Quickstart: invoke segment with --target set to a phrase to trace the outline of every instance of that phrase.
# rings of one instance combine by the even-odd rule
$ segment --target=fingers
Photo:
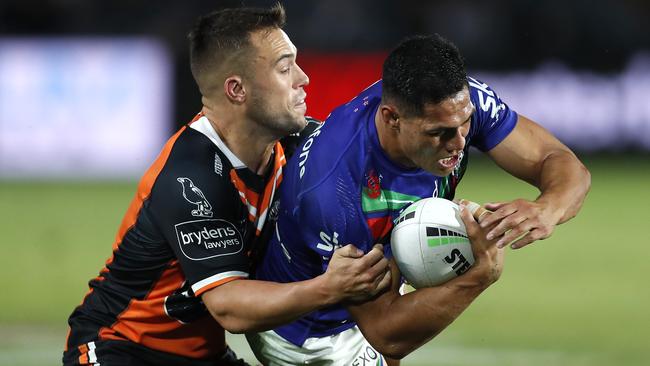
[[[497,225],[488,232],[487,237],[489,240],[500,237],[505,235],[513,240],[528,230],[529,228],[522,230],[523,227],[527,227],[529,223],[524,223],[527,219],[526,215],[516,214],[516,213],[502,219]]]
[[[382,258],[371,266],[367,271],[368,274],[372,277],[378,277],[388,269],[388,263],[389,263],[388,259],[382,256]]]
[[[355,258],[359,258],[363,256],[364,252],[352,244],[349,244],[345,246],[335,250],[334,254],[342,257]]]
[[[506,217],[511,215],[518,210],[515,205],[505,204],[501,204],[497,210],[492,210],[488,205],[484,206],[488,209],[494,211],[489,215],[485,215],[483,220],[481,220],[480,227],[486,228],[491,226]]]
[[[391,285],[392,277],[391,272],[392,271],[388,270],[386,270],[383,276],[379,277],[378,278],[374,286],[374,289],[372,295],[374,295],[382,291]]]
[[[359,274],[367,279],[365,281],[371,282],[373,286],[373,290],[385,277],[387,272],[390,272],[388,259],[383,256],[383,245],[378,244],[373,247],[374,248],[358,261]]]
[[[533,232],[530,232],[525,235],[511,244],[510,247],[513,249],[518,249],[523,247],[533,242],[538,239],[533,239],[533,235],[531,233]]]
[[[537,240],[545,239],[551,235],[558,221],[551,210],[546,209],[544,205],[534,201],[530,201],[523,199],[517,199],[510,202],[501,202],[484,204],[488,210],[494,210],[488,215],[484,215],[479,222],[481,228],[488,231],[486,238],[489,240],[498,240],[496,244],[498,248],[502,248],[510,243],[511,248],[515,249],[524,247]]]
[[[506,202],[496,202],[492,203],[485,203],[484,206],[487,209],[491,211],[496,211],[508,203]]]
[[[362,265],[366,267],[372,267],[377,263],[384,259],[383,245],[379,244],[375,244],[373,247],[361,260]]]
[[[511,244],[511,249],[518,249],[528,245],[538,240],[543,240],[547,238],[551,235],[552,230],[542,227],[538,227],[540,228],[535,228],[531,230],[525,235]]]
[[[467,208],[474,217],[478,222],[481,222],[481,217],[484,215],[489,213],[489,211],[475,202],[463,199],[462,199],[456,203],[466,206]]]
[[[508,223],[505,223],[506,219],[496,227],[502,226],[497,232],[497,228],[496,228],[488,234],[487,238],[496,238],[500,237],[496,244],[498,248],[502,248],[508,244],[508,243],[512,242],[523,235],[528,233],[533,227],[530,221],[523,217],[520,222],[518,217],[518,219],[508,220]]]
[[[492,230],[487,235],[487,239],[498,238],[497,247],[502,248],[511,243],[511,248],[516,249],[527,245],[537,240],[545,239],[551,235],[553,227],[546,225],[537,218],[523,215],[514,214],[504,219]]]

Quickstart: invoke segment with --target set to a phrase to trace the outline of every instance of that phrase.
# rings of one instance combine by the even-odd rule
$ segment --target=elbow
[[[214,319],[218,322],[221,327],[227,331],[232,334],[241,334],[249,332],[258,331],[255,326],[249,322],[237,318],[226,313],[221,313],[217,314],[212,312],[211,313]]]
[[[394,351],[392,352],[380,352],[384,357],[396,360],[400,360],[407,356],[410,352]]]
[[[591,187],[591,174],[584,164],[580,163],[580,173],[581,177],[580,184],[581,190],[577,192],[576,199],[573,209],[569,211],[571,214],[565,221],[576,216],[578,212],[581,208]]]
[[[591,187],[591,174],[589,170],[583,165],[582,166],[583,174],[584,174],[585,194],[588,193]]]
[[[242,324],[239,322],[235,321],[227,320],[227,318],[220,318],[214,317],[221,326],[223,328],[227,331],[232,334],[242,334],[251,331],[246,325]]]
[[[405,341],[394,341],[384,340],[377,342],[371,344],[378,352],[384,356],[392,359],[401,360],[412,352],[416,350],[423,342],[417,342],[417,344]]]
[[[581,180],[582,186],[584,191],[583,194],[583,198],[587,194],[590,189],[591,185],[591,174],[587,167],[584,164],[577,156],[573,155],[573,158],[576,160],[577,164],[576,164],[578,169]]]
[[[203,295],[202,299],[211,316],[216,320],[223,329],[233,334],[238,334],[255,331],[255,324],[239,314],[234,309],[234,305],[225,300],[229,297],[225,296],[214,295],[213,290]]]
[[[391,344],[381,345],[375,348],[379,353],[385,357],[397,360],[401,360],[409,354],[414,350],[401,344],[393,343],[395,344]]]

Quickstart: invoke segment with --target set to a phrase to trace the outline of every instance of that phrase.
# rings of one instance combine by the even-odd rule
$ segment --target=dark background
[[[484,70],[529,70],[544,62],[559,61],[573,69],[607,74],[620,72],[631,56],[642,50],[650,50],[650,2],[645,0],[602,0],[598,1],[576,0],[513,0],[475,1],[461,0],[429,1],[420,0],[380,1],[321,0],[313,1],[291,0],[283,2],[288,14],[287,32],[302,53],[388,52],[404,36],[419,33],[439,33],[455,42],[466,59],[468,68]],[[157,38],[167,45],[174,62],[175,92],[174,120],[183,125],[200,107],[200,99],[189,71],[186,35],[199,15],[220,8],[239,5],[270,6],[274,1],[177,1],[167,0],[151,1],[25,0],[3,0],[0,4],[0,36],[145,36]]]

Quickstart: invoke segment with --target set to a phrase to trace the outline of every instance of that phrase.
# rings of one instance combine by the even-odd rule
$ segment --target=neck
[[[202,112],[206,116],[217,133],[229,149],[252,171],[259,175],[264,175],[268,169],[270,160],[277,138],[260,132],[261,129],[255,123],[244,118],[238,118],[236,113],[217,113],[208,107],[204,107]]]

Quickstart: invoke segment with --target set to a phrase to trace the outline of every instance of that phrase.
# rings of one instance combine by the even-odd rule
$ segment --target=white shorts
[[[258,360],[265,366],[305,365],[332,366],[382,366],[386,365],[385,359],[367,341],[357,326],[337,334],[321,338],[307,338],[302,347],[292,344],[273,331],[268,331],[260,333],[251,333],[246,335],[250,346]]]

